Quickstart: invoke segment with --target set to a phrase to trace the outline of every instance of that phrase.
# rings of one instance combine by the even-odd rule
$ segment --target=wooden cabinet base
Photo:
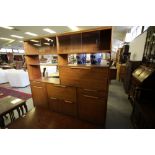
[[[82,93],[82,91],[78,90],[78,115],[80,119],[88,121],[95,124],[103,125],[105,124],[106,112],[107,105],[106,104],[106,99],[105,97],[99,97],[101,94],[100,93],[95,95],[96,96],[88,95],[84,94],[86,93]],[[104,94],[102,95],[104,96]]]

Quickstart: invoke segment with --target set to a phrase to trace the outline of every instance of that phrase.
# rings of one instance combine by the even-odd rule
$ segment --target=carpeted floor
[[[107,110],[106,127],[108,129],[129,129],[133,128],[133,127],[130,120],[130,116],[132,111],[132,107],[130,102],[128,100],[128,96],[124,91],[123,84],[120,82],[116,80],[112,80],[109,86],[108,103]]]

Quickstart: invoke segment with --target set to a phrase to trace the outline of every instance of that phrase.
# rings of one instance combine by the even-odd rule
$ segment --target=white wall
[[[130,41],[129,52],[131,53],[130,58],[131,61],[141,61],[143,57],[145,43],[146,39],[147,31],[145,31],[145,32],[136,38],[131,42]]]

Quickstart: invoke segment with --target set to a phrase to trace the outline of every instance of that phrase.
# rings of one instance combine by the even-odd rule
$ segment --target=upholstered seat
[[[8,71],[6,72],[7,78],[8,80],[10,85],[13,87],[25,87],[29,85],[30,83],[29,79],[28,74],[26,71],[22,70],[10,70],[12,71]]]
[[[0,84],[5,83],[9,82],[8,81],[6,74],[6,70],[4,70],[0,68]]]

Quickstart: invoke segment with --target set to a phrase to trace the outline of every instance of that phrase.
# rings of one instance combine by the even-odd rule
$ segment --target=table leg
[[[12,110],[10,113],[9,111],[10,118],[12,123],[15,119],[14,114],[14,113]]]
[[[6,127],[5,126],[4,120],[2,115],[0,118],[0,126],[2,129]]]
[[[24,110],[21,104],[20,108],[22,112],[22,115],[24,115]]]
[[[21,116],[20,109],[18,106],[17,110],[19,118]]]
[[[24,107],[26,111],[27,112],[28,112],[28,108],[27,107],[26,102],[24,103]]]

